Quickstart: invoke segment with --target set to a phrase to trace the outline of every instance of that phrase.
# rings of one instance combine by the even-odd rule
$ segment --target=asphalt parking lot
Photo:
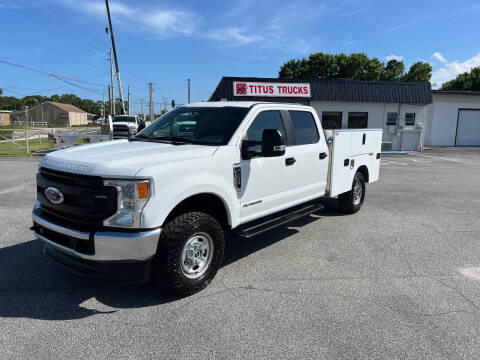
[[[230,238],[227,243],[225,264],[211,285],[204,291],[184,299],[172,299],[153,287],[142,285],[123,285],[80,278],[65,271],[41,254],[41,244],[32,236],[30,213],[35,200],[35,176],[38,159],[0,159],[0,358],[53,358],[262,359],[479,359],[480,352],[480,148],[447,148],[428,150],[421,154],[383,156],[380,182],[368,186],[366,201],[360,213],[346,217],[335,208],[335,201],[324,201],[327,207],[315,214],[284,227],[249,240]]]

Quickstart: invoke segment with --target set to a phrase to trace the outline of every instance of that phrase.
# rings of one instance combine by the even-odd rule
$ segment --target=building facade
[[[293,102],[310,105],[316,110],[325,129],[356,128],[378,128],[383,129],[383,140],[387,148],[395,150],[423,150],[432,101],[432,91],[429,83],[415,83],[364,81],[337,79],[285,79],[263,78],[223,77],[211,97],[209,101],[229,100],[233,101],[240,100]]]
[[[428,124],[425,139],[425,144],[431,146],[480,146],[480,92],[458,91],[433,91],[433,104],[429,107]]]
[[[0,126],[3,126],[10,125],[10,117],[11,111],[4,110],[0,110]]]
[[[12,121],[18,121],[23,123],[27,121],[30,124],[41,124],[45,123],[49,126],[57,126],[61,127],[65,126],[84,125],[88,124],[88,113],[73,105],[47,101],[24,111],[12,113],[11,118]]]

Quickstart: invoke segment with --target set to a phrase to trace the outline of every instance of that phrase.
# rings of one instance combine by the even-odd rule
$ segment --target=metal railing
[[[39,145],[46,144],[48,141],[48,134],[54,133],[54,130],[11,130],[0,130],[0,151],[13,151],[14,153],[21,152],[26,152],[26,154],[30,154],[30,150],[32,142]]]
[[[47,122],[43,122],[27,121],[22,121],[18,120],[16,121],[12,121],[11,124],[14,125],[26,126],[39,127],[47,127]]]

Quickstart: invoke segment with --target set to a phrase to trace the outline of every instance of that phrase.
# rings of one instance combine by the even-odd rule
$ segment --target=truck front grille
[[[103,221],[114,214],[117,208],[117,190],[112,187],[104,187],[102,178],[98,177],[69,173],[48,169],[42,167],[37,175],[37,198],[41,205],[42,215],[48,220],[56,224],[85,231],[89,230],[93,231],[102,227]],[[57,205],[50,202],[45,195],[45,189],[48,187],[54,187],[61,191],[64,196],[64,201]]]
[[[130,134],[130,131],[128,126],[124,125],[113,125],[113,134],[115,138],[128,138]]]

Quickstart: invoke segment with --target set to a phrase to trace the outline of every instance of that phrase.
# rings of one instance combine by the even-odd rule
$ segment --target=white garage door
[[[460,110],[459,112],[457,129],[456,146],[480,146],[480,110]]]

